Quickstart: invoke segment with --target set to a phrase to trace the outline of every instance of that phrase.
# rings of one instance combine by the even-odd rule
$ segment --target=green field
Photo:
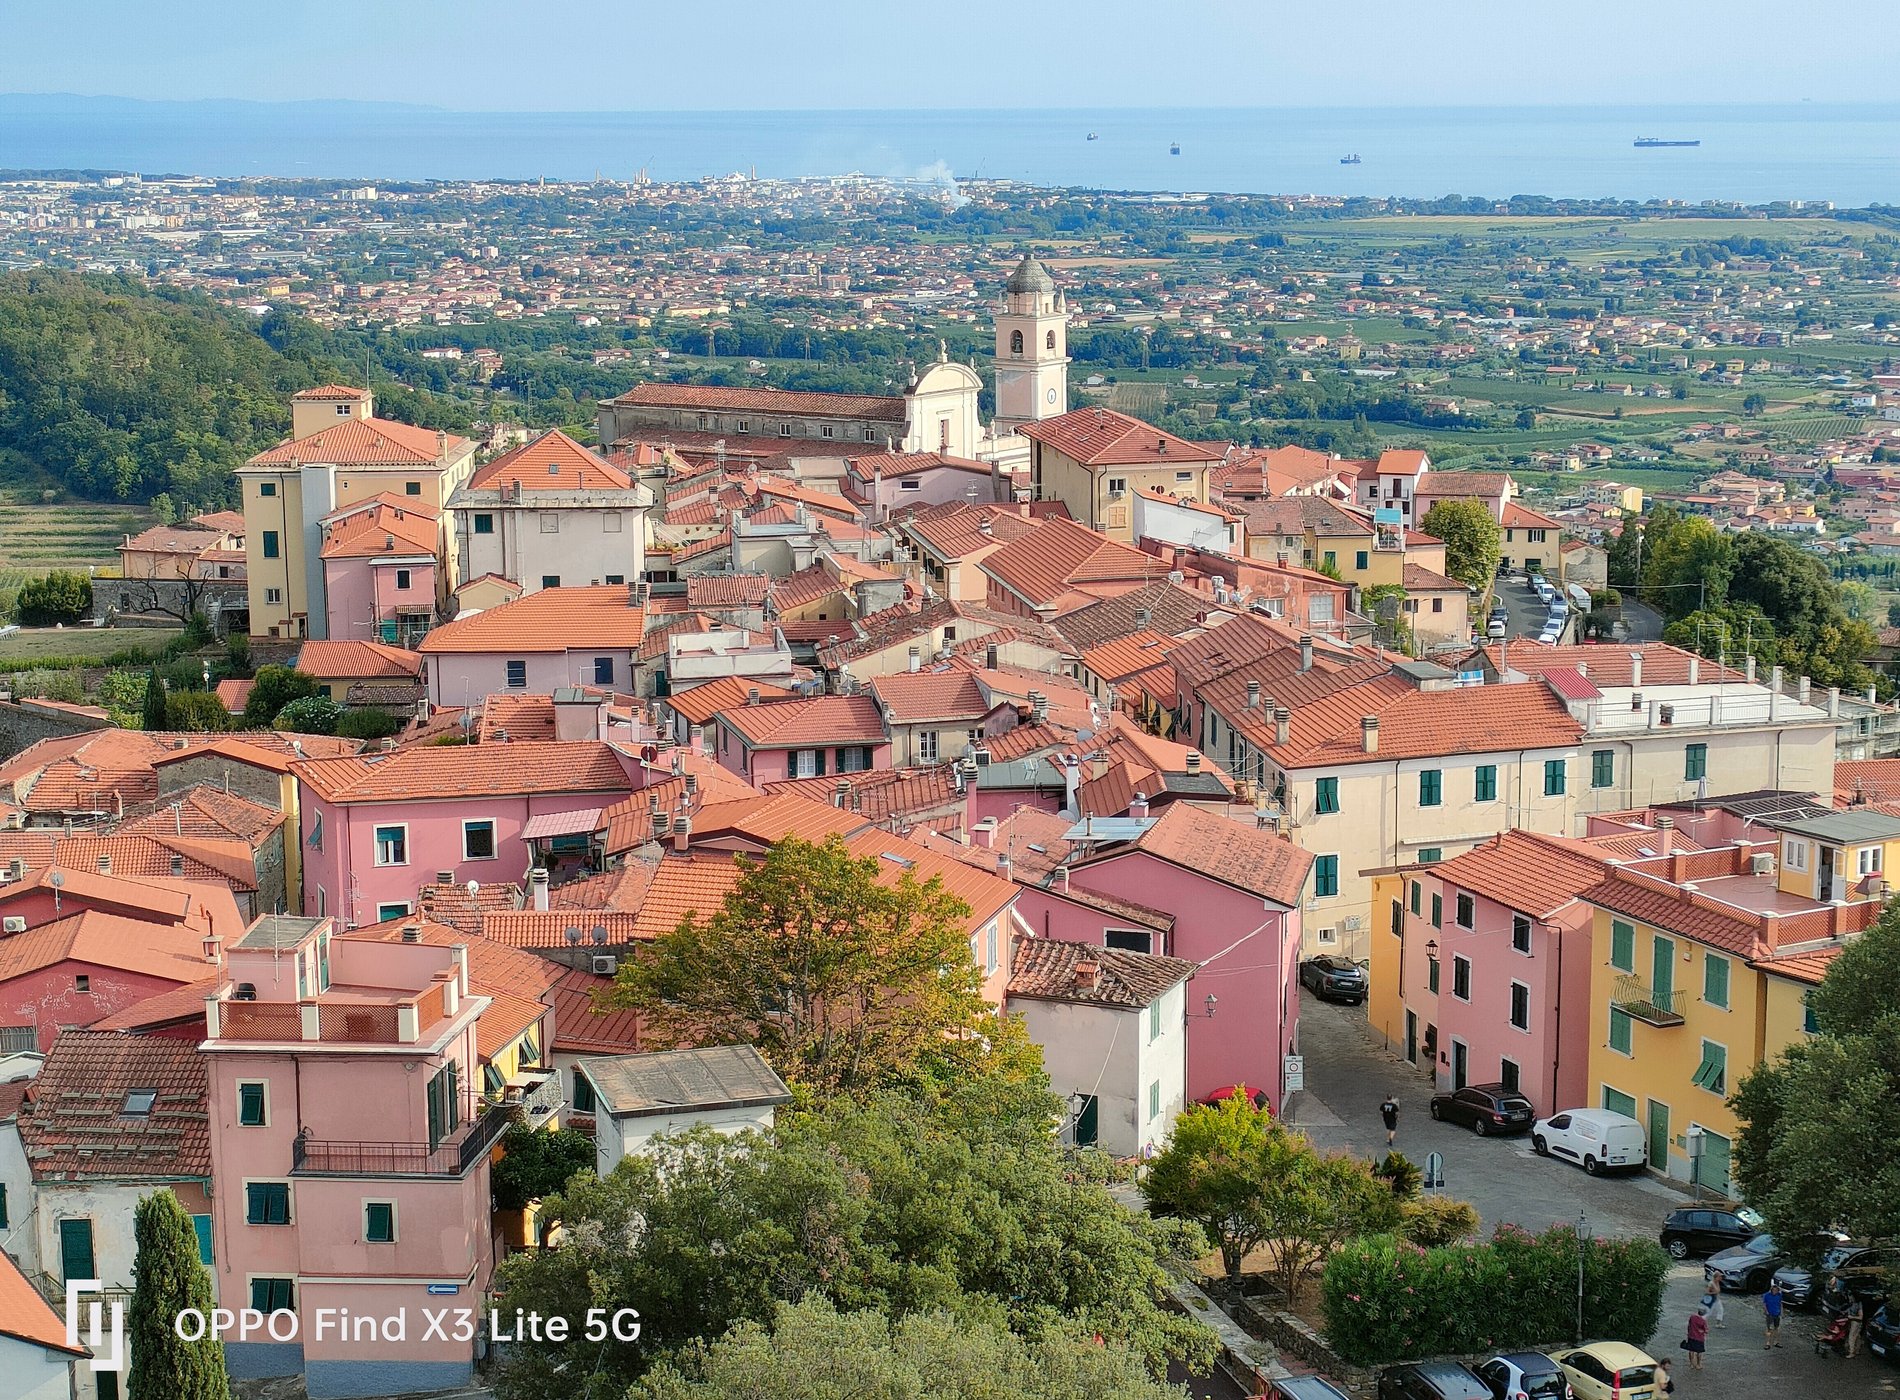
[[[151,523],[148,513],[130,506],[87,504],[27,504],[15,498],[0,501],[0,572],[17,571],[34,576],[57,568],[82,569],[89,565],[102,568],[118,566],[117,548],[126,534],[136,534]]]
[[[181,634],[178,630],[159,628],[114,629],[110,628],[71,627],[23,630],[0,638],[0,663],[13,663],[73,659],[98,661],[117,653],[138,648],[155,654]]]

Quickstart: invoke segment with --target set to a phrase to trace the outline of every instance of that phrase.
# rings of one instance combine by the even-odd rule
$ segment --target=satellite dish
[[[470,899],[476,898],[479,891],[479,883],[474,879],[470,879],[465,886],[466,893]]]
[[[564,931],[563,936],[568,944],[579,944],[582,939],[581,930],[576,926],[569,926]]]
[[[598,945],[605,945],[608,940],[608,929],[603,925],[596,924],[591,931],[592,942]]]
[[[649,765],[656,763],[658,756],[658,749],[656,745],[649,744],[642,746],[641,753],[642,761]]]
[[[64,882],[63,873],[56,870],[52,874],[50,878],[50,883],[55,889],[63,888]]]

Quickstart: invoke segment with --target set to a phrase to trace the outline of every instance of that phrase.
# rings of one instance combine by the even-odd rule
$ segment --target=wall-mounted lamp
[[[1434,939],[1428,941],[1424,949],[1429,960],[1436,961],[1439,948],[1437,941]]]

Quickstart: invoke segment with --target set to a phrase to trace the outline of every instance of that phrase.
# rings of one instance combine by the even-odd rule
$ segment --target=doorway
[[[1651,1099],[1648,1103],[1648,1163],[1652,1168],[1666,1173],[1668,1165],[1670,1108],[1667,1104]]]
[[[1466,1087],[1468,1078],[1468,1048],[1465,1043],[1454,1038],[1452,1042],[1452,1090],[1455,1092]]]
[[[67,1280],[96,1278],[93,1230],[93,1221],[89,1218],[64,1218],[59,1221],[59,1237],[62,1277]]]
[[[1405,1060],[1416,1066],[1418,1046],[1418,1023],[1416,1013],[1408,1009],[1405,1013]]]
[[[1099,1135],[1099,1103],[1097,1095],[1085,1095],[1076,1118],[1073,1137],[1074,1145],[1078,1147],[1092,1146],[1097,1143]]]

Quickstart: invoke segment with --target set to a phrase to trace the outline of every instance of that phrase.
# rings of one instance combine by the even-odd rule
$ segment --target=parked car
[[[1781,1283],[1785,1301],[1789,1306],[1802,1307],[1818,1302],[1819,1289],[1815,1285],[1815,1274],[1805,1266],[1795,1263],[1787,1263],[1775,1270],[1774,1278]],[[1820,1258],[1820,1276],[1825,1280],[1840,1265],[1861,1250],[1862,1246],[1844,1244],[1825,1251]]]
[[[1591,1175],[1614,1170],[1639,1171],[1647,1161],[1646,1137],[1642,1125],[1632,1118],[1606,1110],[1573,1109],[1533,1124],[1533,1147],[1539,1155],[1555,1155],[1580,1164]]]
[[[1888,1302],[1876,1310],[1865,1324],[1864,1337],[1870,1352],[1891,1365],[1900,1365],[1900,1309]]]
[[[1392,1367],[1380,1375],[1376,1400],[1492,1400],[1492,1393],[1488,1385],[1465,1366],[1449,1362],[1421,1362]]]
[[[1268,1383],[1265,1400],[1350,1400],[1346,1394],[1322,1378],[1315,1376],[1286,1378]]]
[[[1696,1255],[1710,1255],[1729,1250],[1754,1238],[1758,1232],[1755,1226],[1733,1210],[1704,1208],[1680,1208],[1670,1213],[1660,1229],[1660,1242],[1671,1257],[1680,1260]]]
[[[1593,1342],[1572,1350],[1556,1353],[1553,1358],[1561,1366],[1577,1400],[1657,1400],[1658,1393],[1655,1387],[1655,1360],[1635,1347],[1621,1342]]]
[[[1536,1352],[1513,1352],[1495,1357],[1475,1368],[1478,1375],[1490,1386],[1493,1400],[1571,1400],[1573,1393],[1561,1366],[1549,1356]]]
[[[1740,1243],[1711,1254],[1704,1264],[1705,1281],[1720,1275],[1724,1291],[1731,1293],[1756,1293],[1764,1291],[1777,1270],[1788,1262],[1788,1255],[1778,1245],[1772,1235],[1761,1233],[1754,1235]]]
[[[1534,1119],[1532,1103],[1516,1090],[1508,1089],[1501,1082],[1468,1086],[1453,1093],[1435,1095],[1429,1104],[1432,1119],[1468,1126],[1477,1136],[1514,1134],[1528,1131]]]
[[[1883,1304],[1888,1300],[1891,1279],[1900,1269],[1900,1249],[1884,1246],[1848,1248],[1826,1271],[1823,1295],[1844,1293],[1858,1298],[1868,1305]]]
[[[1322,999],[1349,1004],[1362,1004],[1368,996],[1369,980],[1365,969],[1346,959],[1331,955],[1322,955],[1303,961],[1300,967],[1300,982]]]

